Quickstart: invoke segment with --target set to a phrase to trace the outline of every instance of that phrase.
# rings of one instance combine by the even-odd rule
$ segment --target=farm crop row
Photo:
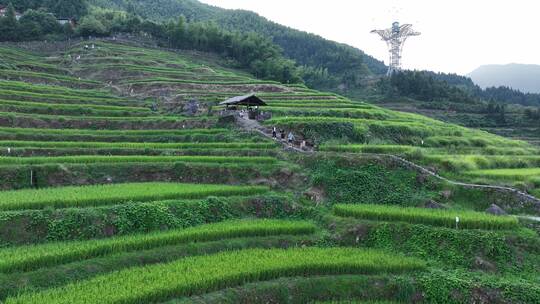
[[[0,98],[9,100],[38,102],[56,104],[70,104],[93,105],[100,105],[129,106],[136,105],[135,102],[125,99],[107,98],[102,98],[72,95],[58,93],[50,94],[17,91],[4,90],[0,89]]]
[[[97,156],[72,156],[50,157],[0,157],[0,165],[32,165],[58,163],[73,164],[106,163],[126,163],[130,162],[137,163],[181,162],[214,163],[227,163],[260,164],[271,164],[277,161],[274,157],[246,157],[202,156],[101,156],[95,155]]]
[[[296,248],[294,249],[253,249],[218,253],[213,255],[191,257],[170,263],[128,269],[70,285],[37,293],[22,294],[18,297],[6,299],[6,304],[23,303],[27,304],[40,303],[58,304],[97,303],[103,304],[114,303],[147,303],[162,302],[177,297],[197,294],[253,282],[275,279],[280,277],[343,274],[364,274],[399,273],[423,270],[426,266],[421,260],[402,257],[377,251],[348,248]]]
[[[275,143],[271,142],[263,142],[259,143],[251,142],[200,142],[178,143],[147,143],[125,142],[118,142],[114,143],[106,142],[67,142],[31,141],[0,141],[0,147],[21,147],[44,148],[102,148],[141,149],[271,149],[277,147]]]
[[[269,188],[261,186],[241,186],[206,184],[156,183],[136,183],[105,185],[78,186],[26,190],[4,191],[0,192],[0,210],[40,209],[50,207],[62,208],[67,207],[81,207],[118,204],[125,202],[134,201],[140,202],[173,199],[195,199],[210,196],[252,195],[266,192]]]
[[[60,104],[14,101],[0,100],[0,111],[7,112],[15,112],[36,114],[59,115],[77,115],[102,116],[116,117],[133,116],[148,116],[153,115],[152,111],[148,108],[138,107],[117,107],[107,106],[85,105]]]
[[[199,134],[215,134],[228,132],[227,129],[214,128],[210,129],[176,129],[154,130],[99,130],[79,129],[81,130],[73,129],[54,129],[20,128],[12,128],[0,127],[0,131],[7,132],[13,132],[22,134],[35,133],[39,132],[48,134],[71,135],[90,135],[94,136],[105,135],[121,135],[144,136],[176,135]]]
[[[407,207],[367,204],[339,204],[334,206],[334,213],[340,216],[354,217],[362,219],[388,221],[399,221],[452,228],[456,226],[456,217],[459,217],[458,227],[468,229],[512,229],[518,227],[518,220],[512,216],[496,216],[478,212],[458,210],[441,210]]]
[[[27,93],[48,94],[52,94],[56,96],[89,97],[99,99],[114,99],[123,100],[123,98],[117,97],[110,94],[104,91],[98,90],[87,90],[73,89],[64,87],[56,86],[42,85],[32,84],[24,82],[14,81],[8,81],[0,80],[0,92],[7,90],[13,92],[17,92],[17,94]]]
[[[33,118],[46,120],[47,119],[54,119],[67,121],[68,120],[104,120],[111,121],[109,120],[118,121],[180,121],[183,119],[180,117],[155,116],[135,117],[121,117],[99,116],[86,117],[82,116],[58,115],[30,114],[18,113],[4,112],[0,112],[0,116],[7,117]],[[196,120],[196,118],[190,118],[190,120]]]
[[[370,108],[362,105],[343,103],[314,103],[310,102],[306,103],[301,101],[300,102],[290,101],[284,101],[280,102],[270,101],[269,104],[270,108],[297,108],[309,110],[317,109],[321,109],[323,110],[331,108],[332,109],[370,109]]]
[[[324,151],[341,152],[364,153],[370,153],[393,154],[398,154],[411,153],[420,148],[415,147],[407,145],[373,145],[362,144],[358,145],[323,145],[319,147],[319,150]]]
[[[74,77],[66,76],[55,74],[51,74],[39,72],[26,71],[20,70],[4,70],[0,70],[0,77],[3,77],[3,79],[20,79],[20,77],[26,78],[37,79],[42,79],[61,83],[66,85],[85,86],[89,86],[91,87],[98,86],[100,83],[96,81],[79,79]]]
[[[101,130],[79,129],[46,129],[24,128],[10,128],[0,127],[0,139],[9,140],[50,141],[60,141],[101,142],[105,141],[110,142],[226,142],[245,141],[249,139],[248,135],[244,137],[233,136],[230,131],[222,129],[179,129],[157,130]]]
[[[507,168],[516,169],[512,172],[515,173],[528,167],[536,167],[540,166],[540,156],[534,155],[481,155],[477,154],[465,155],[440,154],[438,155],[424,155],[423,159],[426,163],[437,164],[444,169],[457,172],[466,171],[472,171],[482,169],[494,169]]]
[[[336,108],[328,109],[304,108],[290,107],[272,106],[268,107],[268,111],[272,112],[273,114],[286,115],[298,117],[337,117],[356,118],[384,120],[392,117],[386,113],[382,111],[359,109],[340,109]]]
[[[195,242],[202,242],[241,237],[257,237],[281,235],[292,235],[309,234],[315,232],[316,226],[308,222],[277,220],[235,220],[181,229],[144,234],[133,235],[96,240],[69,242],[65,242],[15,247],[0,250],[0,272],[29,271],[37,268],[51,266],[124,252],[143,250],[172,245]]]
[[[533,178],[540,178],[540,168],[521,168],[513,169],[502,169],[480,170],[474,170],[465,172],[466,175],[476,177],[481,177],[493,179],[518,180],[522,181],[527,180]],[[538,160],[540,163],[540,156]]]
[[[461,136],[435,136],[429,137],[425,139],[425,145],[429,147],[481,147],[494,146],[517,147],[530,147],[526,142],[517,140],[512,140],[490,134],[482,134],[482,136],[469,136],[465,137]]]

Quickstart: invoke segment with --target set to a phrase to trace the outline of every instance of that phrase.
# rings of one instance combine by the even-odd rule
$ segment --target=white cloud
[[[414,28],[423,34],[419,37],[412,37],[405,46],[403,62],[406,68],[415,69],[423,69],[464,74],[483,64],[525,63],[540,64],[540,45],[539,24],[540,1],[536,0],[451,0],[443,1],[413,0],[381,0],[361,1],[335,0],[331,1],[315,0],[203,0],[202,2],[226,8],[235,8],[251,10],[275,22],[320,35],[326,38],[355,46],[380,59],[387,61],[386,45],[375,35],[369,33],[372,29],[389,27],[394,20],[414,24]]]

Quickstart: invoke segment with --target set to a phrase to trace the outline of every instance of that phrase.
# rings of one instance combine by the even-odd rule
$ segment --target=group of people
[[[293,143],[295,138],[291,130],[287,135],[287,139],[290,144],[292,144],[292,141]],[[276,127],[273,127],[272,132],[272,137],[277,140],[278,130]],[[281,140],[285,140],[285,132],[283,129],[279,129],[280,138]]]
[[[272,137],[277,140],[278,138],[278,133],[279,131],[279,136],[282,141],[287,140],[288,143],[291,147],[294,143],[295,139],[295,137],[291,130],[286,137],[285,135],[285,130],[283,129],[279,129],[279,130],[275,127],[273,127],[272,130]],[[306,147],[306,143],[303,139],[300,145],[300,148],[302,148]]]

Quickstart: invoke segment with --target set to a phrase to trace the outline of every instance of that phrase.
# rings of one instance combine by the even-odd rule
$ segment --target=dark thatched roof
[[[219,103],[219,105],[236,105],[257,106],[266,106],[267,104],[261,99],[253,94],[249,94],[251,95],[239,96],[233,97],[225,101]]]

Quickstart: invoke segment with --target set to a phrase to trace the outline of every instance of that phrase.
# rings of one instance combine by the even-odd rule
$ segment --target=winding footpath
[[[417,164],[395,155],[389,154],[377,154],[365,153],[362,155],[366,155],[390,158],[406,167],[453,185],[469,188],[488,189],[499,191],[512,193],[522,201],[532,203],[539,214],[540,214],[540,200],[534,196],[514,188],[510,187],[467,183],[451,180]],[[246,130],[256,132],[268,138],[273,139],[269,129],[261,125],[258,121],[245,118],[237,117],[236,119],[237,125]],[[287,151],[293,151],[307,154],[318,153],[311,148],[303,149],[296,146],[288,145],[286,141],[277,140],[283,147]],[[540,222],[540,217],[528,216],[519,216],[521,217]]]
[[[295,145],[290,145],[284,140],[277,139],[273,139],[271,130],[261,125],[258,121],[240,117],[235,115],[237,125],[247,131],[256,132],[281,144],[286,151],[293,151],[301,153],[314,153],[313,148],[309,147],[302,149]]]
[[[401,157],[394,155],[387,154],[383,155],[378,155],[389,157],[394,160],[399,162],[410,168],[422,173],[433,177],[453,185],[459,186],[467,188],[472,188],[489,189],[499,191],[512,193],[522,201],[532,203],[539,214],[540,214],[540,200],[534,196],[514,188],[510,187],[490,185],[474,184],[455,181],[449,179],[445,177],[441,176],[434,172],[430,170],[405,159]],[[526,216],[519,216],[521,217],[540,222],[540,217]]]

